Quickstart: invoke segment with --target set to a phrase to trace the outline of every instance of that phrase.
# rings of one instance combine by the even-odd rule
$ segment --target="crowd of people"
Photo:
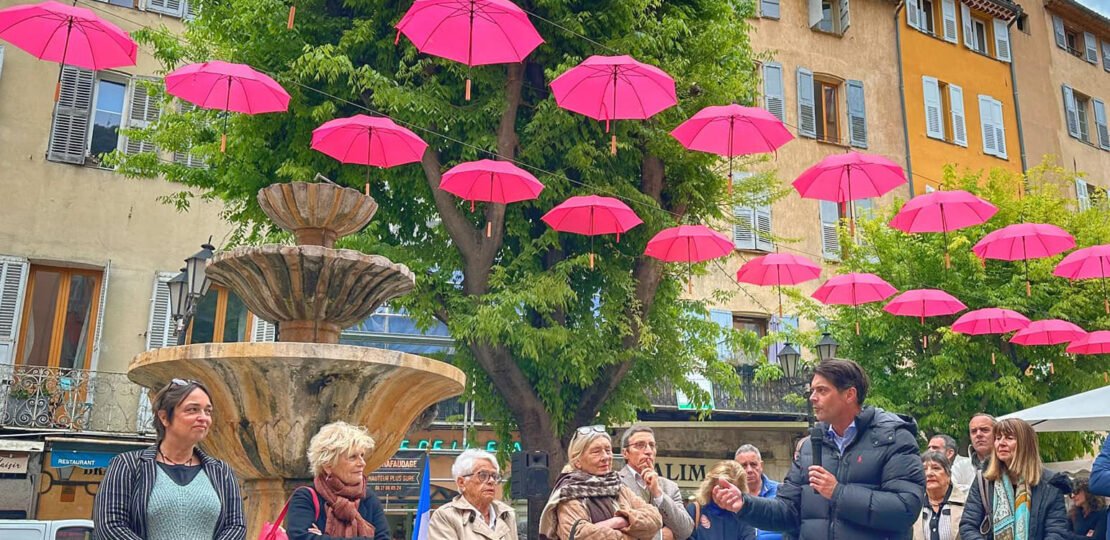
[[[1110,496],[1110,438],[1104,443],[1088,481],[1076,482],[1043,466],[1034,429],[1021,419],[996,419],[984,413],[970,418],[968,456],[960,456],[955,437],[935,433],[921,454],[915,420],[864,404],[870,381],[858,363],[833,358],[816,365],[810,398],[818,425],[797,444],[789,472],[781,482],[766,476],[759,447],[742,443],[733,458],[714,464],[690,501],[685,502],[677,484],[656,472],[657,442],[652,428],[638,424],[623,430],[618,443],[624,466],[614,471],[614,439],[604,425],[578,427],[568,445],[568,461],[554,485],[539,520],[540,540],[876,540],[1110,540],[1104,496]],[[116,456],[109,467],[94,503],[94,537],[107,540],[244,539],[246,528],[238,485],[230,466],[198,449],[212,422],[211,394],[200,382],[175,379],[153,398],[157,441],[152,447]],[[314,480],[291,496],[281,533],[292,540],[346,538],[389,540],[389,527],[381,504],[366,483],[365,456],[375,444],[364,428],[338,422],[326,425],[311,439],[307,456]],[[472,448],[459,454],[451,470],[459,495],[433,512],[426,525],[428,540],[515,540],[519,536],[514,508],[498,499],[503,477],[495,455]]]

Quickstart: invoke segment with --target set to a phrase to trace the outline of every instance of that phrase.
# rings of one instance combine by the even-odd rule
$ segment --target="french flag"
[[[425,456],[424,469],[421,484],[420,495],[413,530],[412,540],[427,540],[431,513],[430,492],[430,469],[429,465],[430,461],[429,457]]]

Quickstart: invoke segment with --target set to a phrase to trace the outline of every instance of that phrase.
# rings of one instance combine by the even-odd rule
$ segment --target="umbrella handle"
[[[489,238],[492,236],[492,223],[491,221],[487,221],[486,232],[486,237]]]
[[[296,11],[296,5],[290,5],[289,13],[288,14],[287,29],[292,30],[294,26],[295,17]]]
[[[222,133],[221,136],[221,141],[220,152],[225,154],[226,150],[227,141],[227,137],[226,133]]]
[[[614,133],[611,138],[611,146],[610,144],[611,155],[616,155],[617,153],[617,137]]]
[[[595,253],[591,252],[589,254],[589,267],[592,271],[593,270],[595,265]]]
[[[471,90],[472,82],[470,78],[468,77],[465,84],[465,98],[466,102],[471,100]]]

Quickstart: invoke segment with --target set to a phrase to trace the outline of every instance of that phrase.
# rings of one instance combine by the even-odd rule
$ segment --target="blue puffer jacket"
[[[759,528],[785,532],[803,540],[909,540],[912,536],[912,526],[920,514],[925,496],[923,468],[915,437],[917,430],[916,421],[876,408],[866,406],[856,418],[857,434],[841,454],[831,440],[822,446],[822,465],[836,476],[838,483],[831,500],[819,495],[808,483],[808,468],[813,464],[811,443],[806,441],[774,500],[745,495],[743,507],[738,514],[742,519]],[[820,423],[822,429],[827,431],[827,425]]]
[[[1089,490],[1092,495],[1106,496],[1110,496],[1110,436],[1104,442],[1100,453],[1095,460],[1092,466],[1092,470],[1089,482]],[[1110,515],[1108,515],[1107,522],[1107,526],[1108,536],[1110,536]]]
[[[1066,540],[1070,535],[1065,506],[1064,495],[1071,493],[1071,482],[1066,476],[1042,468],[1041,481],[1030,489],[1030,501],[1029,540]],[[992,508],[994,493],[994,483],[988,481],[985,486],[988,500],[985,504],[979,488],[978,480],[982,473],[978,473],[974,484],[970,488],[967,501],[960,525],[960,540],[989,540],[994,537],[993,532],[989,530],[984,534],[982,528],[987,509]]]

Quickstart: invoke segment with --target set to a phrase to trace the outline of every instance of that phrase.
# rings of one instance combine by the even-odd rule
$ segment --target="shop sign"
[[[421,478],[424,471],[425,460],[428,459],[427,453],[422,451],[403,450],[398,452],[372,473],[368,477],[367,484],[372,487],[375,493],[380,496],[405,497],[419,497]]]
[[[717,463],[722,460],[687,458],[678,458],[660,456],[656,458],[655,469],[658,474],[675,482],[684,490],[696,490],[706,478],[707,472]]]
[[[464,450],[471,447],[469,442],[456,439],[426,438],[420,439],[403,439],[400,445],[400,450],[423,450],[427,449],[434,450]],[[490,440],[483,443],[479,443],[478,447],[492,453],[498,452],[498,440]],[[521,451],[522,449],[520,442],[513,441],[513,447],[514,451]]]
[[[28,469],[29,454],[23,453],[15,453],[13,454],[0,454],[0,474],[26,474]]]
[[[51,467],[58,469],[64,467],[73,466],[85,469],[107,468],[115,454],[100,452],[69,450],[55,448],[51,450],[51,458],[50,463]]]

